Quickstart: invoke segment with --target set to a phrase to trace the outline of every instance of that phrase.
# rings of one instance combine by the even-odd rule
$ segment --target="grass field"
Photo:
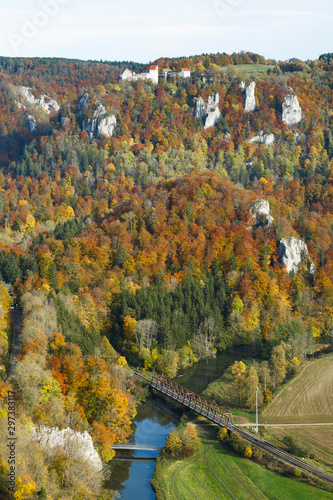
[[[331,355],[309,363],[299,375],[283,388],[270,405],[262,414],[261,422],[274,423],[313,423],[318,422],[331,423],[333,420],[333,356]]]
[[[242,73],[243,74],[255,72],[266,73],[269,68],[273,70],[274,66],[272,66],[261,64],[245,64],[243,65],[232,65],[231,68],[234,68],[238,73]],[[227,66],[225,67],[221,67],[222,72],[223,71],[227,71],[230,67],[231,66]]]
[[[300,427],[270,427],[268,432],[281,439],[287,435],[295,438],[304,445],[304,447],[309,449],[310,453],[314,454],[316,458],[321,459],[317,465],[322,468],[322,463],[332,464],[330,468],[326,470],[332,474],[333,472],[333,426],[322,426],[318,427],[310,426]],[[271,441],[268,435],[266,440]]]
[[[205,439],[201,450],[192,457],[183,461],[169,461],[160,466],[153,480],[156,490],[158,500],[246,500],[255,499],[262,500],[266,499],[273,500],[296,500],[305,499],[326,500],[333,499],[333,494],[300,482],[295,479],[287,478],[270,471],[248,460],[235,455],[225,450],[215,441]]]

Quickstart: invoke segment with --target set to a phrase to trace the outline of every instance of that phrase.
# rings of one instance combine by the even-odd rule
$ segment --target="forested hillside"
[[[232,54],[214,54],[176,59],[159,59],[153,63],[176,72],[187,66],[191,71],[191,78],[160,77],[158,86],[148,80],[135,82],[118,80],[125,67],[140,74],[145,66],[129,62],[116,63],[46,59],[0,59],[0,357],[3,395],[7,389],[9,324],[9,294],[24,310],[21,351],[14,381],[22,421],[89,431],[104,460],[113,457],[112,443],[127,439],[138,393],[125,362],[173,376],[178,369],[235,344],[253,344],[260,355],[269,359],[273,348],[283,342],[290,344],[290,358],[303,359],[313,348],[315,338],[331,336],[333,325],[333,62],[330,54],[324,54],[319,60],[278,63],[251,53]],[[205,128],[203,119],[194,117],[198,101],[219,93],[217,125]],[[305,243],[297,266],[289,273],[281,257],[281,242],[292,237]],[[281,118],[285,97],[296,94],[302,110],[302,120],[290,126]],[[36,473],[28,472],[29,461],[22,477],[33,490],[48,486]],[[255,81],[255,105],[252,112],[245,111],[244,87]],[[54,460],[48,480],[54,493],[59,487],[56,476],[61,476],[63,468]],[[81,489],[96,499],[102,488],[88,481]],[[257,210],[259,199],[269,201],[269,215]],[[67,498],[74,498],[68,482]]]

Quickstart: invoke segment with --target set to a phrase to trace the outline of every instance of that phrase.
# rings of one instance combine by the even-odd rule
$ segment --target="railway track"
[[[234,425],[231,414],[227,414],[213,403],[195,394],[181,386],[162,376],[155,374],[152,380],[145,377],[139,373],[134,371],[133,374],[139,379],[148,383],[159,392],[179,402],[188,408],[205,417],[212,422],[227,428],[232,432],[236,432],[246,440],[261,449],[269,453],[273,456],[289,464],[309,473],[318,478],[333,484],[333,476],[316,468],[273,445],[253,435]]]
[[[255,437],[243,430],[236,427],[234,427],[234,432],[236,432],[242,437],[259,448],[267,452],[283,461],[300,469],[304,470],[309,473],[318,478],[329,482],[329,483],[333,484],[333,476],[312,466],[301,460],[295,457],[275,446],[265,441]]]

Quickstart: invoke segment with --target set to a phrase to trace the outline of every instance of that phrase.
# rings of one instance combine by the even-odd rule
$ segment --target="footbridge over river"
[[[134,376],[139,379],[150,384],[151,388],[205,417],[212,422],[226,428],[230,431],[236,432],[243,438],[254,445],[281,460],[291,465],[307,472],[318,478],[333,484],[333,476],[321,470],[316,468],[273,445],[264,440],[237,427],[233,422],[232,414],[210,401],[179,385],[171,380],[156,373],[154,374],[152,379],[149,379],[137,372],[134,372]]]

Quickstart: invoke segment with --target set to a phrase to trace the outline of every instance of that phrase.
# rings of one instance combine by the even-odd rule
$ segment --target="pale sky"
[[[158,0],[109,0],[105,3],[101,0],[15,0],[11,3],[6,0],[0,0],[0,56],[25,57],[60,57],[103,60],[130,60],[146,63],[160,57],[179,57],[205,53],[251,51],[280,61],[295,57],[302,59],[315,59],[322,53],[332,51],[333,0],[280,0],[275,3],[261,0],[170,0],[162,2]]]

